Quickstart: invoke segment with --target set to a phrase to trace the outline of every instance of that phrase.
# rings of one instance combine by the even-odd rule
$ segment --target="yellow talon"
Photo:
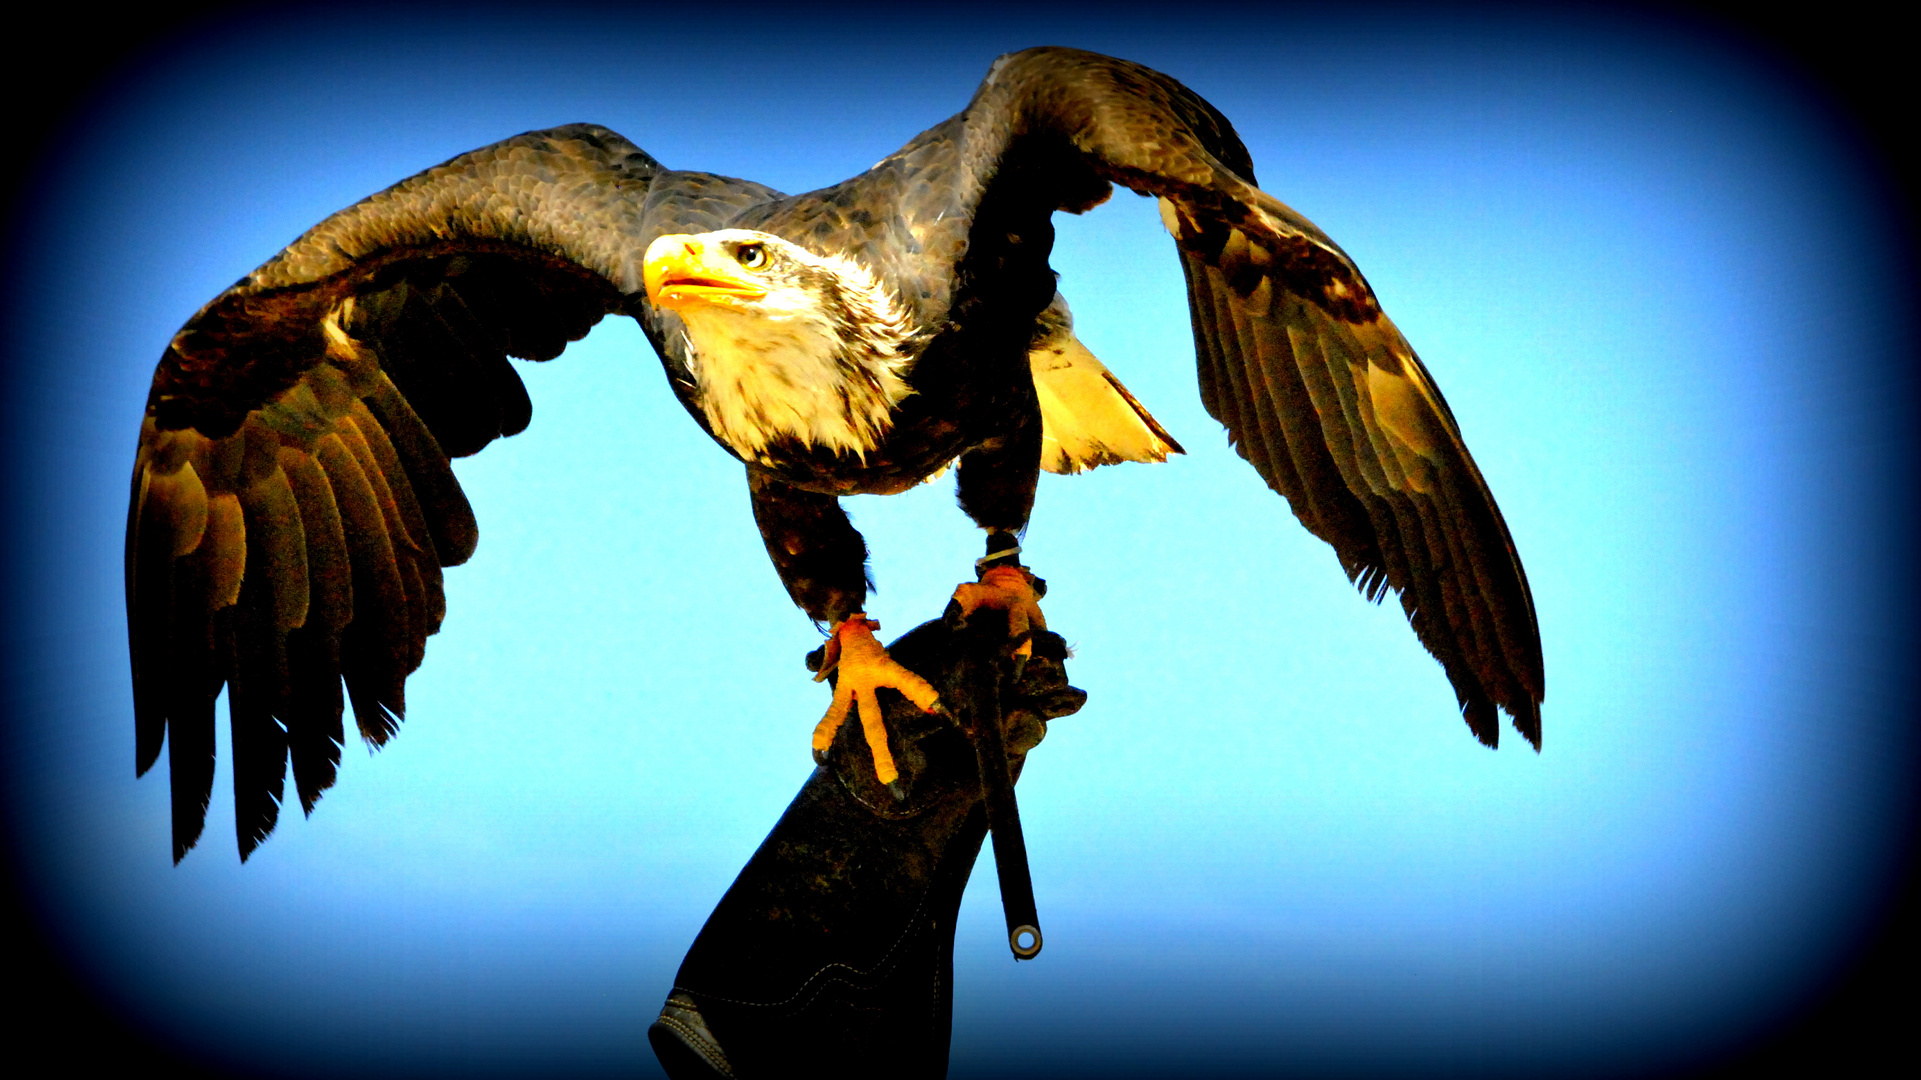
[[[863,732],[873,757],[877,779],[884,785],[893,783],[899,775],[887,743],[887,735],[875,690],[883,686],[897,690],[923,711],[932,712],[938,705],[938,693],[926,680],[894,661],[872,635],[881,625],[858,612],[836,626],[828,642],[817,682],[838,668],[839,676],[830,708],[813,733],[813,750],[823,752],[829,747],[853,704],[858,703]]]
[[[953,600],[961,606],[964,617],[981,608],[999,609],[1007,613],[1010,638],[1021,636],[1031,630],[1045,629],[1046,624],[1028,572],[1019,566],[998,566],[982,572],[979,583],[963,583],[954,591]],[[1016,656],[1031,657],[1031,638],[1016,649]]]

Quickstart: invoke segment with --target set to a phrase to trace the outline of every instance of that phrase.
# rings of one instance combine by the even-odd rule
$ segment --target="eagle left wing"
[[[1177,242],[1188,286],[1203,403],[1227,428],[1237,450],[1290,505],[1304,526],[1334,547],[1345,572],[1370,599],[1392,586],[1420,640],[1445,668],[1472,733],[1490,747],[1498,742],[1497,706],[1538,750],[1544,679],[1538,629],[1526,577],[1505,523],[1436,385],[1345,253],[1306,219],[1256,187],[1248,154],[1225,117],[1178,82],[1140,65],[1075,50],[1047,48],[1012,54],[998,60],[964,116],[963,155],[981,177],[1049,175],[1031,189],[1060,208],[1080,211],[1099,202],[1108,182],[1159,198],[1164,223]]]

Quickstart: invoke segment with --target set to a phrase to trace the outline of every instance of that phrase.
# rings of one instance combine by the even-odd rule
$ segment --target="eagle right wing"
[[[550,360],[610,312],[636,314],[662,344],[642,299],[640,257],[653,237],[765,196],[766,188],[667,170],[617,134],[586,124],[521,135],[450,160],[329,217],[197,313],[175,337],[158,364],[143,421],[132,485],[125,556],[139,772],[169,747],[175,859],[192,847],[202,830],[214,768],[214,703],[223,685],[229,690],[239,850],[243,858],[275,827],[289,761],[304,810],[333,782],[343,739],[343,681],[363,738],[380,745],[404,712],[404,683],[445,614],[440,568],[464,562],[476,546],[477,527],[449,463],[529,424],[531,402],[508,357]]]

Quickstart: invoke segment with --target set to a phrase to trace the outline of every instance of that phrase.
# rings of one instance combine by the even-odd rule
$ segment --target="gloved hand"
[[[965,885],[988,828],[976,748],[954,718],[969,711],[965,637],[938,620],[918,627],[887,647],[891,656],[939,688],[948,711],[928,715],[888,690],[880,696],[899,777],[890,787],[879,784],[858,725],[844,725],[819,766],[720,902],[693,944],[648,1038],[670,1078],[788,1076],[828,1069],[852,1076],[944,1076],[951,1029],[953,925]],[[1063,639],[1043,629],[1015,678],[1010,657],[999,704],[1010,773],[1017,777],[1026,754],[1045,737],[1047,721],[1079,710],[1086,694],[1066,684]]]

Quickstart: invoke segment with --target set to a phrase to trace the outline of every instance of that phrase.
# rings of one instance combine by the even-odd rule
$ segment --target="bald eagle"
[[[473,553],[477,526],[448,462],[528,425],[530,401],[507,357],[550,360],[607,314],[631,315],[646,331],[686,412],[744,467],[755,519],[791,599],[830,633],[820,659],[840,680],[816,748],[858,702],[883,782],[892,767],[871,695],[886,686],[935,708],[935,692],[887,658],[864,615],[866,547],[836,501],[846,494],[900,492],[954,466],[960,506],[986,533],[986,553],[958,601],[1007,608],[1015,627],[1041,624],[1038,581],[1018,561],[1040,471],[1074,472],[1116,461],[1161,461],[1181,447],[1078,340],[1049,264],[1053,212],[1091,210],[1120,185],[1156,199],[1187,279],[1202,400],[1236,448],[1372,600],[1394,589],[1419,639],[1444,667],[1473,735],[1495,746],[1498,708],[1538,750],[1544,669],[1529,589],[1509,533],[1438,389],[1346,253],[1305,218],[1257,188],[1248,152],[1221,113],[1173,79],[1136,64],[1071,49],[1038,48],[998,58],[968,106],[849,181],[795,197],[749,181],[666,168],[616,133],[587,123],[528,133],[455,157],[327,218],[195,314],[167,346],[152,381],[133,474],[125,569],[140,773],[169,748],[175,859],[198,841],[211,791],[216,697],[228,690],[241,858],[273,830],[288,768],[306,812],[336,776],[348,700],[363,738],[381,745],[404,713],[404,684],[445,615],[441,571]]]

